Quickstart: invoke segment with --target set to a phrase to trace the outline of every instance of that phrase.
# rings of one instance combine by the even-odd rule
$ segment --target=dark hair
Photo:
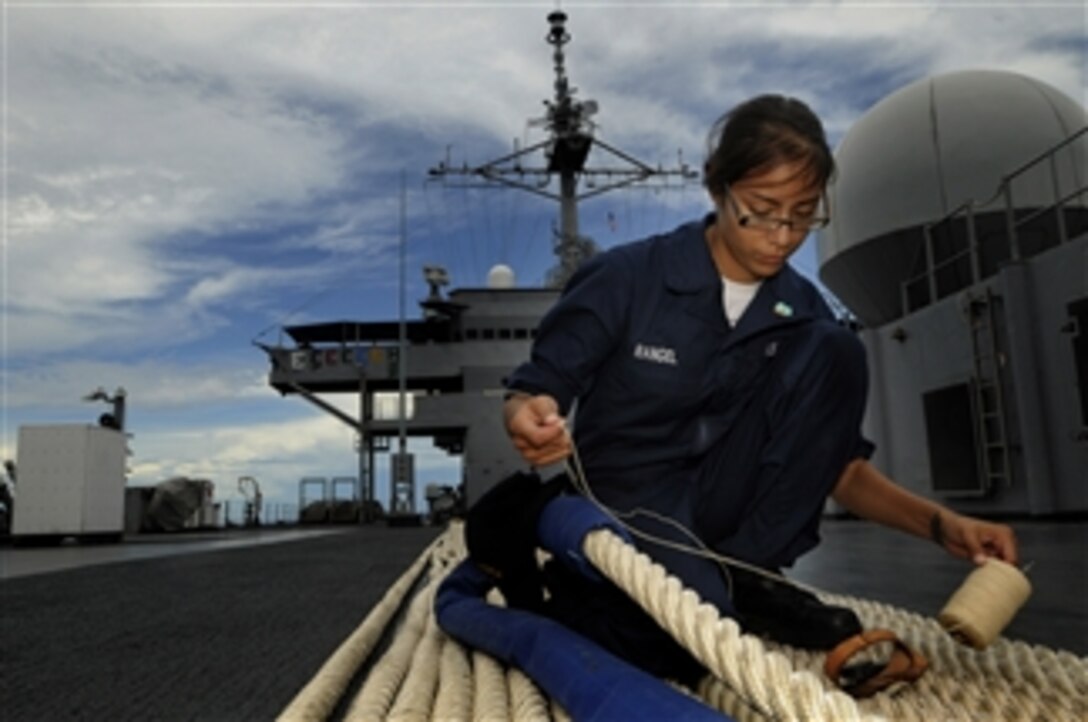
[[[704,184],[713,196],[721,194],[726,186],[737,181],[753,171],[782,162],[800,162],[807,173],[821,186],[826,184],[834,172],[834,160],[820,120],[806,104],[797,99],[780,95],[761,95],[744,102],[722,116],[713,126],[708,139],[709,152],[704,168]]]

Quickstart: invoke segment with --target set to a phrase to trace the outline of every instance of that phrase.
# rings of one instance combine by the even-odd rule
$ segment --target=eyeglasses
[[[810,213],[786,218],[753,212],[741,205],[740,201],[735,197],[730,188],[726,185],[725,194],[737,218],[737,222],[741,227],[772,232],[785,227],[792,232],[806,232],[823,228],[829,224],[830,220],[829,216],[817,216],[815,209]]]

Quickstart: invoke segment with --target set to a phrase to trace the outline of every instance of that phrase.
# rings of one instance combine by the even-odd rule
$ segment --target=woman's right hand
[[[564,418],[559,415],[558,404],[554,398],[545,394],[532,396],[527,394],[515,394],[504,402],[504,418],[507,431],[515,447],[532,466],[546,466],[565,459],[571,452],[571,443]]]

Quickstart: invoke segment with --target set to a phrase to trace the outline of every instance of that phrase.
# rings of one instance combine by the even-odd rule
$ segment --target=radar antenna
[[[561,287],[584,260],[597,250],[591,238],[579,234],[578,201],[653,178],[678,177],[685,181],[697,178],[698,174],[682,162],[674,169],[655,168],[593,136],[596,125],[590,118],[599,111],[595,100],[578,101],[574,98],[577,89],[570,86],[565,66],[564,46],[572,39],[566,28],[567,14],[557,10],[548,15],[549,31],[545,39],[552,46],[555,75],[554,100],[545,100],[546,112],[543,118],[531,120],[529,125],[542,125],[549,133],[548,138],[476,167],[463,166],[456,169],[448,160],[429,170],[431,178],[444,178],[449,175],[475,176],[488,181],[527,191],[560,202],[560,227],[554,230],[554,251],[559,263],[548,272],[548,286]],[[615,165],[596,167],[586,166],[590,151],[595,147],[604,152]],[[528,167],[521,164],[520,158],[544,150],[546,164],[542,167]],[[558,192],[551,189],[551,182],[558,175]],[[579,193],[579,180],[585,178],[586,190]]]
[[[122,387],[118,387],[112,396],[107,393],[101,386],[81,398],[85,401],[103,401],[112,405],[113,410],[112,414],[102,414],[99,420],[100,425],[123,432],[125,428],[126,390]]]

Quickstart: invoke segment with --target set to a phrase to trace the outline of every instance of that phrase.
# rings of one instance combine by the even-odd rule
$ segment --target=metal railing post
[[[1020,255],[1019,245],[1017,237],[1016,225],[1011,186],[1011,176],[1005,178],[1004,183],[1003,193],[1005,200],[1005,207],[1006,225],[1008,236],[1010,259],[1013,261],[1020,261]]]
[[[1062,204],[1062,196],[1061,192],[1056,161],[1056,154],[1052,153],[1049,157],[1049,163],[1051,174],[1051,178],[1054,191],[1055,201],[1054,207],[1056,215],[1059,245],[1063,244],[1067,242],[1067,231]]]
[[[937,290],[936,273],[931,226],[927,225],[923,229],[926,264],[927,288],[929,297],[926,306],[935,303],[937,299]]]
[[[965,206],[966,214],[967,234],[968,250],[970,258],[971,274],[971,285],[978,283],[982,278],[977,237],[973,204],[969,203]]]

